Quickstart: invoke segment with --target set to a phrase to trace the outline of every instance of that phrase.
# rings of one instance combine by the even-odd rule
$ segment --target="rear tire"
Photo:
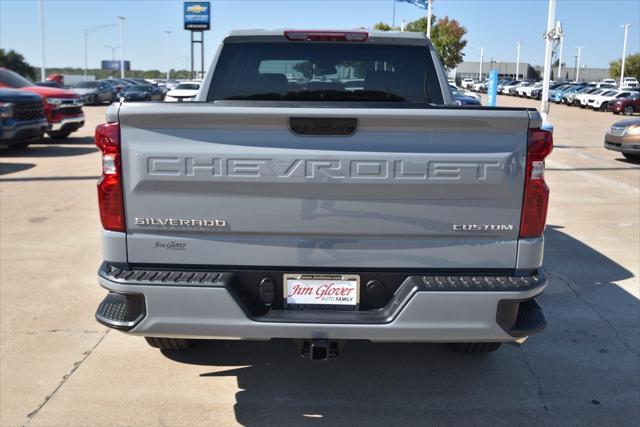
[[[455,352],[461,353],[472,354],[480,354],[494,352],[499,349],[502,343],[498,342],[477,342],[473,343],[449,343],[448,345],[451,350]]]
[[[599,109],[602,113],[603,112],[607,111],[608,105],[608,103],[607,102],[603,102],[600,107]]]
[[[191,340],[189,340],[178,338],[167,338],[149,337],[145,337],[145,339],[150,346],[162,350],[171,350],[175,351],[180,350],[184,350],[192,347],[193,343]]]

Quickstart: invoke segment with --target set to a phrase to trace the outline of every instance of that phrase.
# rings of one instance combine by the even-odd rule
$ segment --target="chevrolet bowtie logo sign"
[[[197,14],[205,12],[208,8],[204,6],[200,5],[191,5],[193,6],[189,6],[186,8],[187,12],[193,13]]]

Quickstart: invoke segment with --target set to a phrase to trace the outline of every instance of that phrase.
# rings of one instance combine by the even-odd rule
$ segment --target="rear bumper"
[[[3,145],[9,145],[13,143],[20,143],[33,141],[41,139],[47,127],[47,122],[44,118],[39,120],[23,121],[14,121],[11,123],[2,123],[2,131],[0,134],[0,142]]]
[[[619,137],[607,134],[605,137],[604,145],[606,149],[619,152],[633,154],[640,154],[640,142],[636,136],[636,138],[626,137]]]
[[[84,125],[84,114],[79,116],[63,118],[58,122],[51,124],[50,129],[52,131],[74,131],[80,128]]]
[[[466,286],[472,276],[447,276],[455,286],[432,280],[435,276],[408,276],[382,309],[357,312],[290,311],[262,309],[234,287],[235,274],[231,272],[210,276],[207,283],[160,281],[156,283],[146,281],[115,279],[104,264],[98,275],[99,283],[110,292],[96,314],[99,321],[108,326],[126,331],[133,335],[206,339],[259,339],[266,340],[274,338],[361,339],[374,341],[425,342],[509,341],[541,331],[546,324],[542,313],[534,298],[543,292],[547,282],[542,274],[527,277],[489,276],[473,276],[479,279],[477,285]],[[498,281],[491,279],[484,284],[482,277],[500,277]],[[136,273],[129,278],[142,276]]]

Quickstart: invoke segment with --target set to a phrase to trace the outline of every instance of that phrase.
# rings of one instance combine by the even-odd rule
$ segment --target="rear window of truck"
[[[208,94],[207,101],[316,101],[442,104],[443,99],[435,67],[427,47],[366,43],[284,42],[235,42],[224,45],[218,60]]]

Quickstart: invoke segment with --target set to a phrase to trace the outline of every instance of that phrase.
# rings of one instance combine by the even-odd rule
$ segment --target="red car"
[[[82,99],[74,92],[63,89],[35,85],[15,72],[0,67],[0,88],[14,88],[38,94],[43,98],[46,118],[48,122],[47,132],[50,137],[55,138],[64,138],[84,125],[84,114],[82,108]]]
[[[640,92],[636,92],[625,98],[618,99],[613,102],[609,102],[608,110],[616,114],[624,113],[626,115],[632,115],[636,112],[640,112]]]

